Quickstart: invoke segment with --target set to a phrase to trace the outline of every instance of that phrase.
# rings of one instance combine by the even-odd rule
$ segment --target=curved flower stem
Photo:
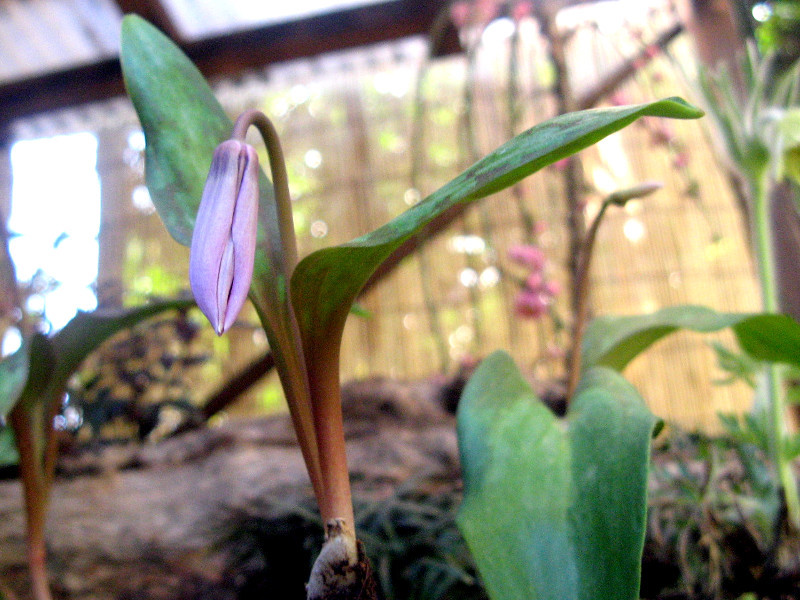
[[[308,349],[308,355],[298,342],[294,351],[303,358],[309,393],[310,408],[313,418],[313,432],[298,433],[305,441],[304,445],[314,444],[315,448],[303,448],[318,501],[324,523],[337,522],[345,537],[352,541],[351,555],[356,559],[354,519],[344,437],[338,366],[338,347]],[[264,140],[269,156],[279,222],[279,230],[283,252],[283,273],[288,283],[297,261],[297,247],[292,218],[292,210],[284,157],[277,133],[271,121],[259,110],[249,110],[240,115],[234,126],[232,137],[243,142],[250,125],[256,127]],[[300,338],[296,319],[289,300],[285,316],[290,320],[294,341]]]
[[[292,272],[297,262],[297,245],[293,221],[291,202],[284,156],[276,129],[267,116],[254,109],[243,112],[237,119],[232,132],[232,138],[244,142],[247,131],[251,125],[257,128],[266,146],[269,159],[277,211],[279,244],[273,244],[271,260],[278,262],[278,272],[275,276],[284,281],[285,288],[275,314],[263,314],[259,309],[259,316],[264,324],[270,323],[275,339],[270,339],[277,368],[315,495],[322,506],[326,495],[326,486],[322,471],[315,421],[306,357],[302,347],[299,328],[291,302],[290,284]]]
[[[290,275],[297,262],[298,252],[292,217],[291,201],[288,184],[288,177],[286,169],[284,156],[276,129],[268,117],[263,113],[255,109],[251,109],[241,114],[236,120],[232,134],[232,138],[244,141],[248,130],[251,125],[256,127],[264,141],[267,148],[279,220],[279,225],[285,261],[285,274]]]

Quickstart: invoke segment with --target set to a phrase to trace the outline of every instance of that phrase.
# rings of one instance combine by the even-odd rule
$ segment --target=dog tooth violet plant
[[[222,333],[233,323],[252,260],[252,276],[248,294],[266,332],[327,533],[326,543],[310,574],[308,598],[371,598],[376,594],[368,565],[356,541],[340,401],[339,362],[343,327],[354,301],[377,267],[405,251],[430,222],[457,204],[472,202],[508,187],[537,170],[571,155],[644,116],[697,118],[703,113],[677,97],[638,105],[565,114],[535,126],[497,149],[404,213],[378,229],[342,245],[318,250],[298,261],[286,175],[277,135],[267,117],[249,110],[233,125],[194,65],[169,39],[139,17],[127,15],[123,21],[121,59],[126,85],[146,134],[146,177],[151,196],[169,232],[179,243],[192,246],[192,286],[217,332]],[[591,554],[602,561],[602,569],[586,562],[588,572],[601,580],[611,568],[617,578],[604,585],[613,587],[620,578],[637,578],[644,522],[645,479],[639,477],[623,499],[634,500],[638,512],[623,506],[620,529],[635,521],[634,534],[624,538],[627,561],[618,561],[620,553],[593,546]],[[503,598],[489,573],[497,564],[481,528],[491,525],[492,514],[474,493],[468,499],[473,519],[462,519],[469,530],[467,536],[494,598]],[[476,435],[462,435],[462,443],[475,446],[462,451],[468,490],[493,489],[508,496],[508,491],[479,483],[491,458],[479,448],[484,439],[480,426],[490,411],[460,418]],[[615,442],[624,452],[627,441],[636,436],[636,451],[630,456],[645,470],[653,418],[645,416],[629,436],[616,435]],[[256,168],[252,152],[243,144],[244,133],[254,124],[266,142],[273,184]],[[594,374],[581,382],[583,392],[613,394],[620,386],[612,373]],[[538,586],[555,582],[559,592],[574,583],[575,564],[566,564],[563,578],[555,561],[550,575],[535,574]],[[239,211],[257,215],[257,230],[238,219]],[[485,368],[506,375],[508,361],[494,360]],[[603,520],[586,520],[580,536]],[[534,586],[516,597],[539,598]],[[542,505],[546,513],[561,505],[558,499]],[[252,207],[253,183],[258,178],[257,207]],[[519,536],[526,536],[530,524],[520,523]],[[615,546],[622,538],[615,533],[610,538]],[[604,490],[602,505],[614,489]],[[558,456],[563,449],[551,447]],[[511,511],[508,518],[519,522]]]

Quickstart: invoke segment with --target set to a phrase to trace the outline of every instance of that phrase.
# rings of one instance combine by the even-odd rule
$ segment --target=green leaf
[[[129,309],[97,310],[90,312],[80,312],[50,339],[38,333],[29,340],[28,370],[25,374],[26,382],[19,396],[18,409],[23,410],[30,429],[31,437],[41,457],[52,428],[51,417],[57,411],[70,377],[86,357],[108,338],[121,331],[168,310],[182,310],[194,306],[194,302],[187,300],[167,300]]]
[[[453,180],[395,219],[374,231],[343,245],[316,251],[301,261],[292,276],[292,298],[303,338],[303,348],[310,353],[339,342],[350,306],[370,276],[380,264],[401,248],[403,243],[439,215],[457,204],[472,202],[508,187],[544,167],[581,150],[628,125],[643,116],[657,116],[677,118],[699,118],[703,112],[675,97],[642,105],[590,110],[562,115],[538,125],[514,138],[475,164]]]
[[[645,531],[647,477],[651,437],[657,422],[631,385],[610,369],[594,368],[586,374],[565,419],[558,419],[534,394],[506,353],[496,352],[481,364],[465,388],[458,410],[458,434],[465,490],[457,521],[474,556],[492,600],[635,600],[639,598],[640,567]]]
[[[689,305],[682,305],[662,309],[652,314],[629,316],[605,316],[594,319],[587,329],[582,348],[582,366],[586,368],[597,365],[604,365],[620,371],[632,360],[651,345],[668,334],[683,329],[703,333],[715,332],[727,328],[732,328],[742,349],[751,357],[758,360],[800,366],[800,325],[789,316],[778,314],[748,314],[720,313],[705,307]]]
[[[11,426],[7,426],[0,428],[0,467],[12,466],[17,464],[19,459],[19,455],[16,447],[16,443]]]
[[[0,417],[5,417],[15,405],[21,394],[28,376],[29,360],[29,348],[27,343],[23,343],[17,351],[0,361]]]
[[[186,299],[173,299],[152,302],[141,306],[130,308],[99,309],[89,312],[80,311],[59,331],[49,339],[55,361],[50,385],[64,386],[69,378],[87,356],[106,340],[118,332],[132,327],[150,318],[171,310],[186,310],[195,306],[194,301]]]
[[[126,86],[143,128],[146,140],[145,156],[147,185],[156,208],[173,238],[183,245],[190,245],[195,219],[214,149],[231,135],[233,125],[197,68],[174,43],[157,29],[136,15],[126,15],[122,23],[120,55]],[[256,257],[250,294],[267,336],[303,448],[315,448],[314,437],[300,338],[294,326],[287,279],[282,267],[284,256],[274,191],[269,179],[261,172],[259,180],[259,224]]]
[[[172,42],[157,29],[136,15],[128,15],[122,21],[120,58],[126,87],[140,119],[145,135],[146,182],[153,202],[171,235],[182,245],[190,245],[194,222],[213,153],[216,146],[230,135],[232,124],[198,70]]]

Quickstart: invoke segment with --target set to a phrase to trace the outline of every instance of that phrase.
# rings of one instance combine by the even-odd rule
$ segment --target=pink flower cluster
[[[460,0],[452,4],[450,9],[452,22],[459,28],[474,24],[485,25],[494,19],[506,15],[510,16],[515,21],[519,21],[531,14],[533,10],[533,0]]]
[[[515,245],[508,250],[509,259],[531,271],[523,282],[522,289],[515,299],[515,312],[520,316],[534,319],[539,318],[546,314],[553,300],[560,292],[560,287],[557,281],[549,280],[546,273],[548,262],[542,249],[533,245]]]

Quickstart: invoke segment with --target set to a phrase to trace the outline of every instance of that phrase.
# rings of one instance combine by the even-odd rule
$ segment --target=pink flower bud
[[[558,281],[550,280],[546,282],[544,287],[544,291],[549,297],[553,298],[557,297],[561,291],[561,287]]]
[[[532,245],[517,245],[509,248],[508,255],[511,260],[531,269],[537,270],[542,268],[547,260],[542,249]]]
[[[543,277],[541,272],[535,271],[528,276],[526,280],[526,286],[528,290],[535,291],[541,291],[544,281]]]
[[[676,154],[673,160],[673,166],[679,169],[686,168],[689,164],[689,156],[688,152],[684,150]]]
[[[520,316],[532,318],[538,318],[542,316],[546,313],[549,304],[548,300],[543,294],[526,290],[524,290],[517,295],[515,302],[515,310]]]
[[[257,233],[258,192],[258,160],[256,151],[252,146],[237,140],[227,140],[218,146],[214,154],[197,215],[191,245],[189,273],[191,287],[198,305],[219,336],[232,326],[242,308],[247,297],[252,277]]]
[[[529,15],[533,13],[533,3],[529,0],[521,0],[523,1],[516,2],[513,7],[511,13],[512,18],[516,21],[519,21]]]

